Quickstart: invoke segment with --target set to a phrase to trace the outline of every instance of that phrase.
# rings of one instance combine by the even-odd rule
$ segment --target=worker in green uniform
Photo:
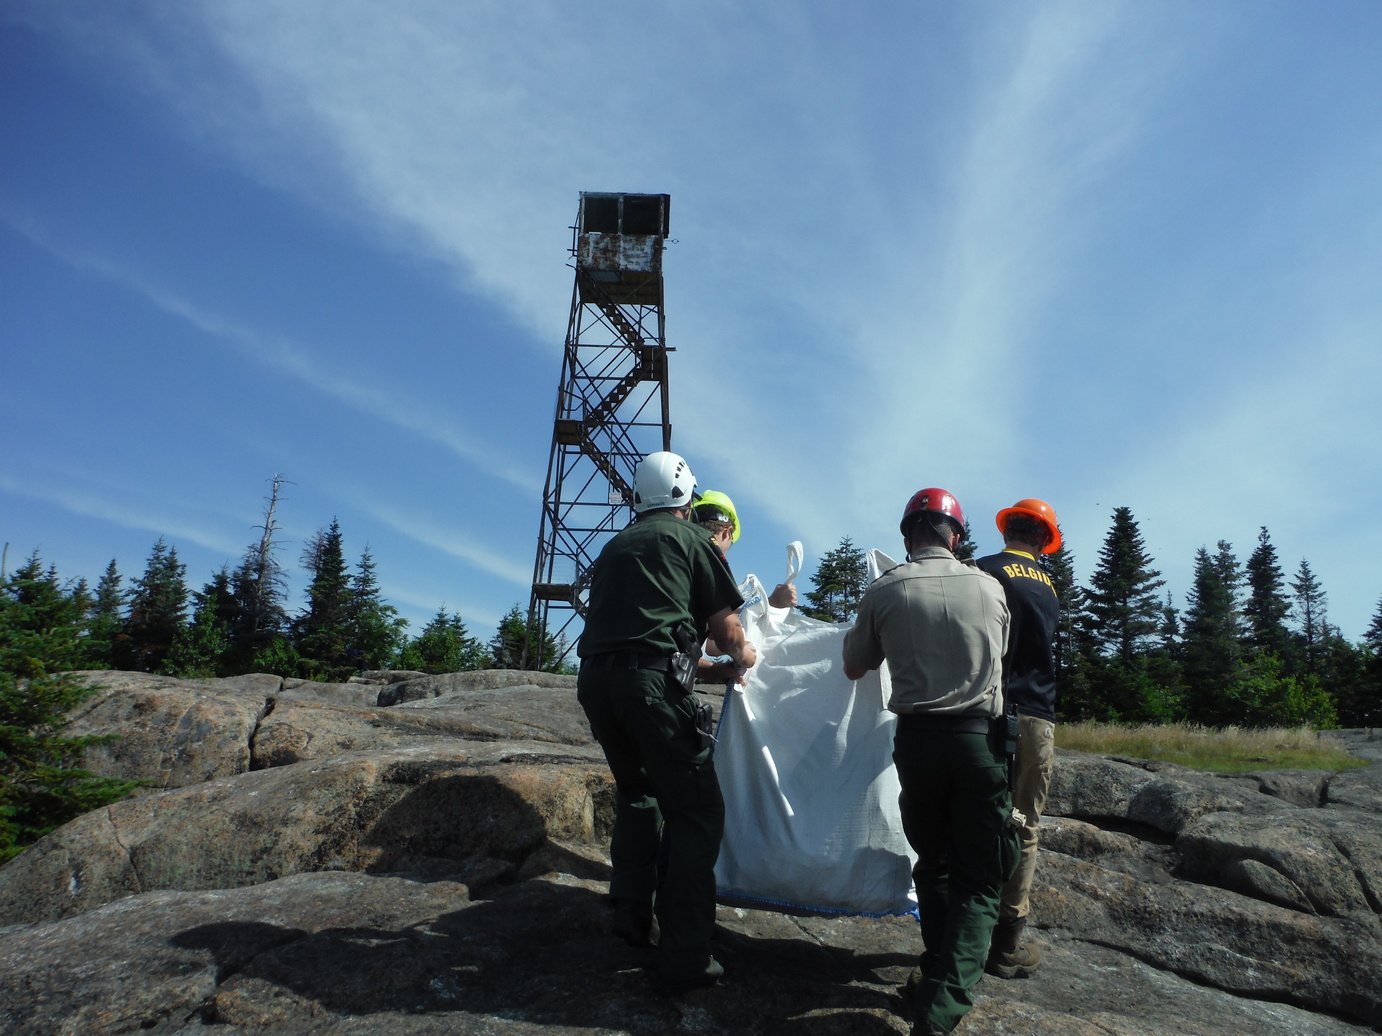
[[[657,987],[671,996],[714,983],[724,972],[709,950],[715,915],[714,869],[723,830],[724,806],[708,740],[697,727],[698,702],[691,690],[698,647],[709,634],[737,667],[747,669],[756,662],[756,650],[746,639],[737,614],[743,600],[727,565],[706,531],[689,521],[696,481],[684,459],[670,452],[657,452],[641,461],[634,479],[635,522],[611,539],[594,563],[579,656],[578,698],[606,757],[616,784],[616,815],[611,839],[613,932],[633,945],[658,946]],[[665,870],[658,875],[659,839],[666,837]]]
[[[692,510],[691,520],[709,531],[713,540],[723,555],[727,556],[729,550],[740,538],[742,527],[735,507],[730,497],[722,492],[710,490],[700,494]],[[784,582],[776,585],[768,597],[768,605],[783,609],[795,607],[798,602],[798,591],[792,582]]]
[[[726,556],[729,550],[740,538],[742,527],[734,503],[727,494],[714,490],[709,490],[699,494],[691,512],[691,520],[710,533],[712,540],[722,556]],[[714,661],[702,656],[697,679],[705,682],[724,683],[731,680],[743,684],[745,673],[737,669],[727,660]],[[768,597],[768,604],[775,608],[791,608],[796,606],[799,593],[790,581],[777,585]],[[705,647],[706,655],[723,656],[712,639]]]

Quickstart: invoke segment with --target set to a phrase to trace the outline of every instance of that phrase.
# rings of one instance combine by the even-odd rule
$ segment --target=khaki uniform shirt
[[[1002,659],[1006,648],[1009,614],[1002,585],[987,573],[957,561],[949,551],[934,546],[920,551],[913,561],[896,566],[878,578],[863,595],[854,627],[846,635],[843,647],[844,662],[855,668],[874,669],[887,659],[892,687],[889,710],[901,714],[917,713],[994,717],[1002,712]]]

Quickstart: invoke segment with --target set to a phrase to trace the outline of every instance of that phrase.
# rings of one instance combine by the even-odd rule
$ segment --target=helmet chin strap
[[[938,526],[928,521],[927,524],[940,535],[948,538],[948,544],[943,545],[946,550],[953,555],[962,534],[956,532],[949,520],[942,518]],[[908,563],[922,559],[914,558],[912,551],[908,547],[905,557]]]

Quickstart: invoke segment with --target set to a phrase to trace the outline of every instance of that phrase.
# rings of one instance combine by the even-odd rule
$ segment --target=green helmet
[[[702,494],[692,509],[692,520],[698,523],[717,520],[727,521],[731,527],[731,543],[737,542],[741,534],[741,526],[733,502],[726,494],[716,491],[708,491]]]

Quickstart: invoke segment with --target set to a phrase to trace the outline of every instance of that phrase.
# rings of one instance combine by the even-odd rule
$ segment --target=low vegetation
[[[1208,772],[1237,773],[1270,769],[1319,769],[1335,771],[1366,765],[1364,761],[1350,754],[1340,742],[1308,726],[1249,729],[1232,726],[1216,728],[1184,723],[1129,725],[1091,721],[1058,725],[1057,746],[1077,751],[1171,762]]]

